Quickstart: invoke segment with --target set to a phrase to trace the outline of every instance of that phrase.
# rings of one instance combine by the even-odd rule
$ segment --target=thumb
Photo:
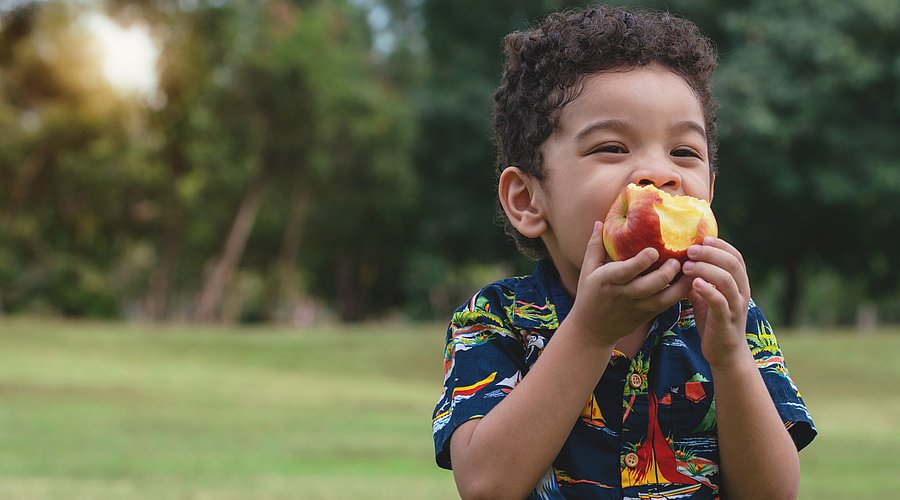
[[[591,273],[602,265],[606,260],[607,256],[603,241],[603,223],[600,221],[595,221],[593,231],[587,245],[582,266],[581,273],[582,277]]]

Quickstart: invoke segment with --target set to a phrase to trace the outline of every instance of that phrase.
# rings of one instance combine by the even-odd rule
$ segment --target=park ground
[[[8,318],[0,320],[0,499],[236,499],[457,498],[451,474],[434,466],[429,415],[440,392],[443,326],[438,324],[372,324],[347,327],[327,326],[300,330],[283,327],[218,327],[166,326]],[[885,329],[862,336],[850,331],[797,330],[776,332],[792,373],[816,421],[820,435],[801,455],[802,473],[801,499],[887,498],[896,496],[895,478],[900,457],[900,392],[895,389],[900,376],[900,329]]]

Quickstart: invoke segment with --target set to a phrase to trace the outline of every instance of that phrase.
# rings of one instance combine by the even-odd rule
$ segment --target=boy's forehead
[[[593,124],[609,129],[624,128],[635,125],[622,117],[655,117],[664,115],[685,131],[694,131],[706,137],[704,113],[699,98],[683,77],[660,66],[651,65],[632,70],[608,71],[587,76],[579,83],[573,98],[560,109],[557,116],[555,131],[579,134],[584,127]]]

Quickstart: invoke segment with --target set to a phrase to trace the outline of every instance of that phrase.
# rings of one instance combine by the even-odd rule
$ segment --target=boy
[[[723,239],[709,238],[690,248],[684,266],[672,259],[653,272],[643,272],[660,256],[649,247],[628,261],[609,262],[602,245],[602,222],[616,195],[630,182],[709,200],[714,196],[716,132],[710,77],[717,63],[714,49],[692,23],[661,13],[600,6],[552,15],[531,32],[510,34],[505,40],[506,66],[494,99],[494,123],[498,153],[498,195],[509,230],[522,252],[541,261],[532,276],[505,279],[484,288],[454,314],[448,330],[443,394],[434,411],[433,428],[438,464],[452,470],[462,498],[658,498],[795,498],[799,484],[799,452],[817,433],[795,386],[791,381],[768,322],[750,298],[749,282],[741,254]]]

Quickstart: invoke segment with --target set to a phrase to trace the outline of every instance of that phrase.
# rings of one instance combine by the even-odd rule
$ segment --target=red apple
[[[656,269],[672,257],[683,264],[687,259],[687,248],[694,244],[700,244],[705,236],[718,236],[717,223],[708,201],[688,196],[674,196],[651,185],[640,186],[630,183],[612,205],[603,226],[603,240],[607,253],[612,260],[627,260],[649,246],[658,250],[660,257],[646,272]]]

